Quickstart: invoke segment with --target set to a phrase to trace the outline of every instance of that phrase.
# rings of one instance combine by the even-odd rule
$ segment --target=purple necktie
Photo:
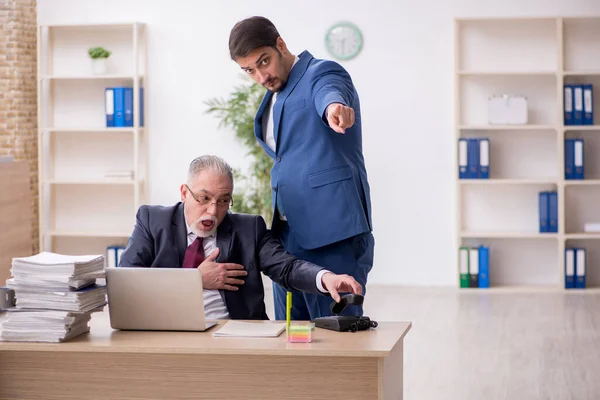
[[[201,237],[197,237],[192,244],[188,246],[186,250],[182,267],[185,268],[197,268],[204,260],[204,250]]]

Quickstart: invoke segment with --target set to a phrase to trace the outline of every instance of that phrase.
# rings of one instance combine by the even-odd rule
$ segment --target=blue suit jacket
[[[217,229],[217,245],[220,251],[216,261],[242,264],[249,275],[240,278],[246,282],[236,291],[222,291],[227,308],[232,319],[268,319],[264,302],[264,289],[261,275],[261,271],[286,289],[330,296],[319,291],[316,285],[316,276],[323,268],[311,263],[300,260],[285,252],[282,245],[267,229],[263,218],[259,216],[240,214],[228,214]],[[170,207],[156,206],[143,206],[138,210],[135,227],[121,258],[119,267],[165,267],[178,268],[182,266],[187,244],[187,230],[185,222],[182,202]]]
[[[299,60],[292,69],[285,87],[281,90],[273,107],[273,117],[276,152],[272,151],[263,140],[262,116],[274,93],[267,91],[255,119],[255,134],[258,142],[274,161],[271,176],[273,207],[279,201],[288,221],[291,233],[304,249],[313,249],[372,230],[370,191],[362,151],[361,115],[359,98],[349,74],[337,62],[316,59],[306,51],[299,55]],[[343,134],[339,134],[330,128],[324,116],[327,106],[335,102],[354,108],[356,123]]]

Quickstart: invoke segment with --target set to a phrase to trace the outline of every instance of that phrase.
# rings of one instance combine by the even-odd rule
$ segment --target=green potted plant
[[[251,159],[248,172],[244,174],[238,169],[234,170],[235,187],[233,211],[243,213],[259,214],[263,216],[268,227],[272,219],[272,199],[270,181],[270,171],[273,165],[273,161],[264,151],[257,142],[254,133],[254,118],[266,90],[260,85],[251,81],[248,77],[244,77],[247,83],[234,88],[227,99],[214,98],[204,102],[208,107],[206,113],[214,115],[221,120],[219,127],[227,127],[233,129],[238,140],[248,149],[247,154]]]
[[[88,53],[92,60],[92,69],[93,73],[99,75],[107,73],[107,60],[111,53],[111,52],[102,47],[93,47],[88,49]]]

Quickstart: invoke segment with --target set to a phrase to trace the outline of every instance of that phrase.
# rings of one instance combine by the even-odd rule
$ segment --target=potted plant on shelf
[[[92,69],[93,73],[99,75],[107,73],[107,60],[111,53],[111,52],[107,50],[102,47],[93,47],[88,50],[88,53],[92,60]]]

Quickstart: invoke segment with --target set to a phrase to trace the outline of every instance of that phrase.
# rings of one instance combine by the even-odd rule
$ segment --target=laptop
[[[106,267],[106,282],[110,322],[112,329],[129,330],[185,331],[204,331],[215,325],[217,321],[205,321],[202,279],[199,269],[167,268]]]

